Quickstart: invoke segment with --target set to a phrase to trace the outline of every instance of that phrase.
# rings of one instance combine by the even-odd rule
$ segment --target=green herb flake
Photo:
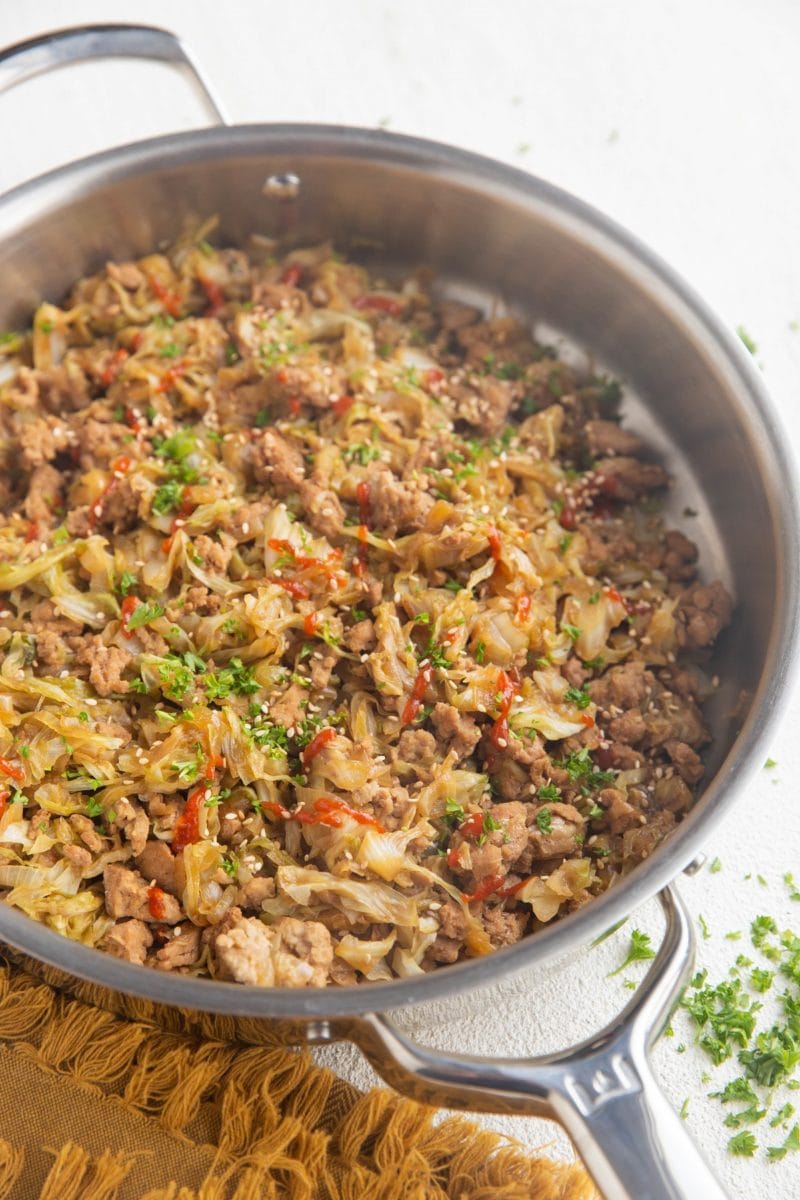
[[[627,956],[620,966],[610,973],[608,977],[612,977],[620,973],[637,961],[647,961],[653,959],[656,953],[650,944],[650,936],[646,933],[635,928],[631,933],[630,947]]]
[[[744,1130],[730,1138],[727,1144],[727,1149],[730,1154],[738,1156],[753,1157],[758,1147],[757,1141],[753,1133],[748,1130]]]
[[[126,628],[130,631],[147,625],[164,615],[165,610],[164,606],[154,601],[147,601],[139,604],[134,610],[126,622]]]
[[[548,807],[543,807],[536,813],[536,823],[539,830],[545,834],[549,834],[552,830],[552,813]]]
[[[152,511],[158,515],[164,515],[172,511],[180,505],[183,494],[183,486],[174,479],[157,488],[152,501]]]
[[[795,1124],[784,1142],[779,1147],[769,1147],[767,1150],[767,1158],[771,1161],[778,1161],[784,1157],[788,1152],[800,1150],[800,1125]]]
[[[544,801],[557,802],[561,799],[561,791],[555,784],[551,783],[539,787],[537,794],[537,798]]]
[[[737,326],[736,333],[744,345],[751,355],[755,355],[758,351],[758,347],[756,343],[742,324]]]
[[[591,703],[591,698],[587,691],[582,688],[571,687],[567,689],[564,697],[565,701],[575,704],[578,709],[585,710]]]
[[[466,811],[454,798],[448,797],[445,801],[445,810],[442,819],[451,826],[462,823],[466,818]]]

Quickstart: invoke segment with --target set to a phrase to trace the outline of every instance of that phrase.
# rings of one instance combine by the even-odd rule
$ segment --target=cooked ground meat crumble
[[[77,283],[62,307],[42,303],[29,330],[0,341],[0,592],[0,895],[63,934],[140,965],[269,986],[325,986],[412,975],[511,943],[590,900],[652,852],[693,803],[708,735],[700,706],[710,687],[703,663],[732,609],[723,585],[698,581],[696,546],[658,515],[668,475],[619,419],[620,387],[607,377],[581,377],[518,321],[432,298],[416,277],[390,289],[322,246],[274,258],[187,239],[170,254],[115,264]]]

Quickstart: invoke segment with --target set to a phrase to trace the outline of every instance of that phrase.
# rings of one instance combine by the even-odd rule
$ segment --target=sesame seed
[[[250,527],[248,522],[243,522],[241,528],[241,532],[245,535],[249,534]]]

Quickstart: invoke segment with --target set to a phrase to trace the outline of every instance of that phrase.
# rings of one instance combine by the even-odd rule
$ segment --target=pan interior
[[[785,676],[797,561],[791,502],[785,486],[785,463],[754,371],[704,307],[654,257],[596,213],[531,177],[446,148],[383,134],[309,127],[256,127],[181,135],[98,156],[23,187],[0,201],[0,328],[19,326],[42,298],[58,302],[73,281],[107,261],[142,255],[175,239],[187,222],[219,214],[215,243],[244,245],[254,232],[293,245],[331,239],[339,250],[392,277],[424,265],[433,272],[436,290],[496,311],[500,305],[531,322],[545,341],[563,341],[573,355],[590,355],[593,369],[613,373],[625,383],[625,422],[648,442],[675,478],[667,519],[699,544],[704,579],[721,578],[736,597],[736,616],[718,648],[714,668],[722,682],[707,713],[713,732],[704,797],[676,837],[654,855],[643,884],[634,877],[572,920],[500,955],[508,962],[558,953],[565,940],[584,941],[676,873],[693,854],[710,807],[721,808],[733,777],[754,760]],[[264,194],[265,178],[290,172],[300,178],[300,195],[291,201]],[[35,953],[67,968],[70,956],[55,949],[56,936],[38,929]],[[20,944],[18,917],[0,906],[0,935]],[[382,1004],[407,1002],[408,984],[370,986],[370,993],[387,992]],[[95,975],[95,953],[78,949],[74,970]],[[325,1003],[304,998],[303,1011],[323,1012]],[[475,963],[463,978],[478,981]],[[260,1005],[242,1001],[253,1014]]]

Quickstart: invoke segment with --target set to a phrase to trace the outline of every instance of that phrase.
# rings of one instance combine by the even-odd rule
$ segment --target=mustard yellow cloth
[[[304,1052],[210,1041],[195,1034],[164,1032],[141,1021],[127,1020],[61,993],[18,966],[0,960],[0,1200],[284,1200],[429,1200],[594,1200],[596,1192],[581,1167],[556,1164],[458,1117],[434,1123],[435,1112],[381,1088],[364,1095],[326,1071],[317,1068]]]

